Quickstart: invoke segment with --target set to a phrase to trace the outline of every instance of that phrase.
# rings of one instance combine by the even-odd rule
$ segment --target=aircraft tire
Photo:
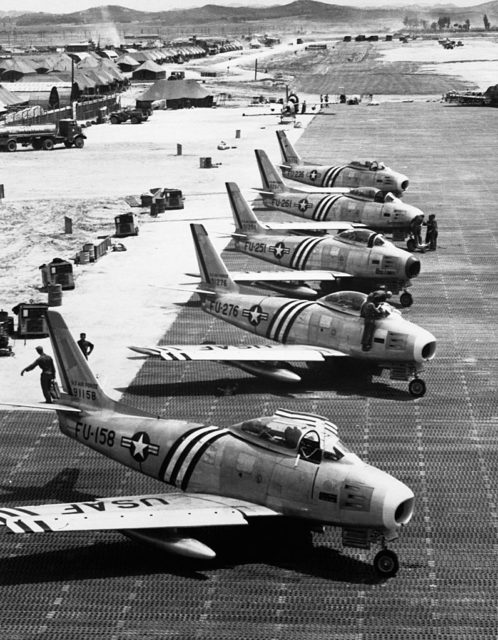
[[[395,576],[399,569],[399,562],[397,556],[393,551],[387,549],[383,549],[378,552],[374,559],[373,563],[375,571],[379,577],[389,578]]]
[[[409,384],[409,391],[412,396],[417,397],[421,397],[425,395],[426,391],[426,386],[425,381],[419,378],[414,378]]]
[[[400,296],[400,302],[401,306],[405,308],[408,307],[412,306],[413,302],[413,297],[410,293],[405,291]]]
[[[413,238],[409,238],[406,243],[407,249],[410,252],[414,252],[416,247],[416,243],[414,239]]]

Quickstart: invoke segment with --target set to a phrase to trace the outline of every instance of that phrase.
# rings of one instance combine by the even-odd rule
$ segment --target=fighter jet
[[[293,215],[312,220],[316,223],[324,223],[328,221],[348,221],[352,223],[361,223],[372,229],[384,233],[392,234],[393,239],[402,241],[408,236],[407,248],[411,251],[415,250],[414,227],[424,219],[424,213],[419,209],[402,201],[391,193],[385,193],[377,188],[364,186],[348,190],[335,190],[330,193],[297,190],[290,187],[284,182],[275,167],[269,159],[265,151],[257,149],[255,153],[262,181],[262,189],[257,189],[262,197],[264,206],[271,209],[277,209]]]
[[[117,462],[181,490],[176,492],[100,498],[67,503],[0,507],[0,524],[15,534],[103,530],[114,530],[164,551],[196,559],[209,560],[215,557],[215,550],[199,540],[203,530],[210,527],[247,526],[258,521],[271,529],[273,523],[288,522],[286,537],[292,537],[294,531],[327,525],[341,527],[343,545],[368,548],[374,543],[381,543],[381,549],[374,558],[374,568],[381,577],[391,577],[397,572],[399,565],[396,554],[385,547],[410,520],[413,512],[414,494],[405,484],[377,468],[363,462],[340,441],[336,426],[324,417],[278,409],[273,415],[249,419],[225,428],[169,418],[163,419],[110,399],[102,389],[60,315],[51,309],[46,316],[62,389],[56,402],[37,407],[55,411],[63,434]]]
[[[133,351],[167,360],[188,360],[219,361],[256,375],[260,375],[281,381],[296,382],[302,379],[296,372],[284,366],[276,366],[275,361],[324,361],[330,358],[347,356],[361,360],[375,371],[386,369],[390,371],[392,379],[408,379],[414,376],[408,386],[412,396],[423,396],[426,390],[425,382],[418,377],[425,362],[435,357],[436,339],[430,332],[404,319],[399,311],[387,304],[380,310],[369,350],[362,350],[362,338],[366,323],[361,313],[367,298],[366,294],[352,291],[343,291],[330,294],[313,302],[291,298],[243,293],[235,282],[212,244],[204,227],[198,224],[191,225],[201,276],[201,283],[195,291],[200,297],[202,309],[210,315],[257,335],[281,344],[203,345],[163,345],[155,347],[130,347]]]
[[[336,187],[355,188],[363,186],[377,188],[384,192],[390,192],[400,196],[408,188],[409,180],[405,175],[394,171],[379,161],[352,161],[347,164],[334,166],[317,165],[303,161],[288,139],[284,130],[279,130],[276,132],[281,151],[282,159],[281,167],[284,177],[295,181],[320,187]]]
[[[309,287],[300,295],[303,285],[295,283],[302,278],[308,282],[317,281],[322,292],[329,292],[340,289],[358,289],[369,292],[383,284],[394,293],[402,292],[400,298],[402,306],[410,306],[413,301],[412,295],[406,290],[411,284],[410,280],[420,273],[420,260],[409,253],[396,247],[381,235],[367,229],[344,230],[335,236],[328,235],[322,236],[285,235],[262,225],[243,196],[235,183],[226,183],[236,229],[233,234],[236,250],[246,254],[300,272],[278,271],[261,275],[256,272],[256,280],[273,290],[301,297],[316,297],[317,291]],[[289,280],[281,282],[282,274]],[[240,281],[235,275],[233,280]]]

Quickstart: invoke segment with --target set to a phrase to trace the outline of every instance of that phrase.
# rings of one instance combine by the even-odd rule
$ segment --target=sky
[[[0,11],[6,11],[10,10],[32,12],[66,13],[109,4],[118,5],[138,10],[153,11],[176,9],[184,9],[211,4],[246,5],[244,6],[259,5],[288,4],[293,0],[173,0],[0,0]],[[452,4],[459,6],[469,6],[481,4],[486,0],[455,0],[447,2],[442,0],[320,0],[331,4],[335,4],[369,8],[384,6],[402,6],[425,5]]]

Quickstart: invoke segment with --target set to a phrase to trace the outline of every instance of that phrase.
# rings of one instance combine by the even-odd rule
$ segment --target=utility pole
[[[256,57],[255,62],[254,75],[254,79],[256,82],[257,78],[257,72],[258,62]]]

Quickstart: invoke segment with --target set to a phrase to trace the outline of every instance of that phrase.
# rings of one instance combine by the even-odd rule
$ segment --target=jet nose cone
[[[415,339],[414,348],[414,358],[415,362],[421,362],[433,359],[436,352],[436,338],[429,332],[419,328],[418,332]]]
[[[421,264],[419,259],[413,256],[407,258],[405,265],[405,271],[407,279],[411,279],[419,275],[421,267]]]

